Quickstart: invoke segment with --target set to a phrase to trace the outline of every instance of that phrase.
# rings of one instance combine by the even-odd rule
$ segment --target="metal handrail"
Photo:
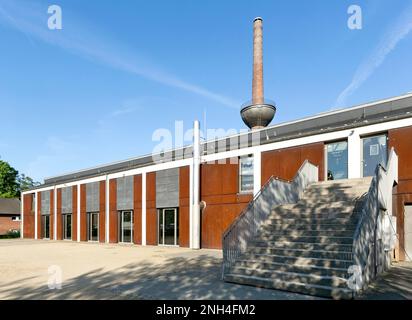
[[[224,277],[225,273],[233,263],[247,248],[252,239],[256,237],[259,228],[262,223],[267,220],[273,206],[278,205],[297,202],[300,198],[302,192],[308,184],[313,182],[318,181],[318,167],[306,160],[301,166],[292,181],[286,181],[272,175],[264,185],[223,234],[222,239],[223,256],[222,277]]]
[[[378,220],[382,217],[381,213],[386,211],[386,216],[391,216],[392,207],[392,188],[398,179],[398,158],[394,148],[392,148],[389,157],[386,168],[381,164],[377,164],[374,177],[373,177],[365,200],[362,207],[362,213],[356,227],[353,239],[353,258],[355,265],[360,266],[361,276],[361,287],[353,290],[366,288],[367,284],[376,277],[378,273],[384,270],[387,263],[388,258],[382,245],[382,236],[383,232],[379,228]]]

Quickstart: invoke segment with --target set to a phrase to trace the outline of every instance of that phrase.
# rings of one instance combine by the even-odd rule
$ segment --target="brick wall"
[[[8,234],[6,233],[11,229],[16,230],[20,230],[20,221],[12,221],[12,215],[4,215],[0,216],[0,235]]]

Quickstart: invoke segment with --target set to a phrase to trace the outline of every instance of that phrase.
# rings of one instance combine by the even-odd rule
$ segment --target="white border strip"
[[[208,155],[202,156],[202,162],[216,161],[217,160],[262,152],[309,144],[319,142],[326,142],[346,138],[354,132],[360,135],[367,135],[404,127],[412,126],[412,118],[408,118],[389,122],[354,128],[337,131],[288,140],[281,141],[268,144],[239,149]],[[140,168],[128,170],[108,175],[110,179],[125,176],[134,175],[158,171],[166,169],[181,167],[190,165],[193,160],[190,158]],[[103,175],[101,176],[95,177],[72,182],[64,184],[59,184],[55,187],[59,188],[74,185],[105,180],[107,175]],[[34,191],[38,192],[54,189],[54,186],[50,186],[37,189]],[[22,194],[32,193],[33,191],[27,191]]]

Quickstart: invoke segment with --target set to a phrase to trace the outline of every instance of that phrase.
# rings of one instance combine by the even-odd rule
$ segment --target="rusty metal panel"
[[[118,220],[117,199],[117,179],[111,179],[109,182],[109,211],[110,209],[109,217],[110,221],[109,226],[109,242],[112,243],[117,243],[118,241]]]
[[[134,213],[133,222],[133,242],[136,244],[140,244],[142,243],[142,239],[141,235],[142,231],[142,175],[135,175],[133,180],[134,186],[134,202],[133,215]]]
[[[399,170],[398,168],[399,176],[399,180],[403,180],[412,179],[412,127],[406,127],[397,129],[389,130],[388,135],[389,143],[389,150],[394,147],[399,159]]]
[[[179,246],[184,247],[189,247],[189,232],[190,228],[189,221],[190,190],[189,187],[190,179],[189,166],[179,168],[179,217],[178,221],[179,225]]]
[[[78,234],[77,233],[77,227],[78,219],[77,214],[78,210],[77,205],[77,197],[78,199],[77,190],[77,186],[73,186],[72,189],[72,196],[73,194],[72,201],[72,206],[73,210],[72,219],[72,241],[77,241]]]

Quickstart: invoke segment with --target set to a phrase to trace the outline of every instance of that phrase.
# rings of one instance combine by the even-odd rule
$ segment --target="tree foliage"
[[[5,198],[11,198],[18,197],[19,195],[18,172],[18,171],[11,166],[7,162],[0,160],[0,197]]]
[[[0,160],[0,198],[13,198],[20,197],[20,192],[36,186],[41,183],[36,182],[31,178],[23,174],[19,175],[19,172],[8,163],[8,162]]]

